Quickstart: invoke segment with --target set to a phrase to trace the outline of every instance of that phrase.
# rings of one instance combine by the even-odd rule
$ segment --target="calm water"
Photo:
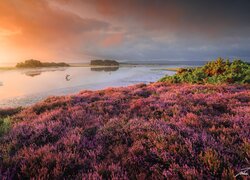
[[[76,93],[84,89],[93,90],[111,87],[124,86],[143,82],[144,83],[154,82],[166,74],[174,74],[174,72],[164,70],[162,69],[170,66],[144,66],[130,67],[110,68],[102,69],[98,68],[82,67],[56,68],[27,69],[23,70],[0,70],[0,107],[24,106],[32,104],[49,96],[71,94]]]

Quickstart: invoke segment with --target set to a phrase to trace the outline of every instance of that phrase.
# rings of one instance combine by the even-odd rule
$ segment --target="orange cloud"
[[[250,0],[237,1],[221,0],[212,0],[208,1],[194,0],[185,1],[179,0],[70,0],[0,0],[0,61],[11,59],[17,61],[29,58],[33,58],[49,60],[82,60],[88,55],[101,58],[110,57],[120,57],[125,59],[137,57],[143,59],[146,57],[159,57],[163,59],[171,54],[184,54],[180,56],[186,56],[187,47],[191,46],[195,49],[199,49],[200,45],[209,44],[212,53],[217,53],[216,49],[223,47],[231,52],[231,44],[236,43],[246,47],[236,51],[240,54],[249,54],[248,52],[250,21]],[[208,56],[208,52],[201,52],[205,55]],[[223,46],[219,43],[224,42]],[[184,53],[176,52],[178,50]],[[235,57],[238,54],[233,53]]]
[[[5,52],[1,51],[0,59],[15,59],[17,61],[23,58],[56,59],[65,57],[65,53],[72,53],[72,46],[77,46],[89,40],[89,33],[93,34],[109,28],[109,24],[105,22],[96,20],[97,19],[82,18],[74,14],[55,7],[51,7],[46,0],[21,0],[23,1],[15,0],[4,0],[0,2],[0,38],[2,42],[0,44],[0,49],[5,49]],[[83,53],[79,58],[84,57]],[[1,47],[4,43],[5,48]],[[71,52],[64,52],[68,50]]]
[[[122,43],[124,39],[124,35],[121,33],[116,33],[114,34],[108,35],[108,36],[104,38],[101,42],[101,45],[104,47],[108,47],[118,45]]]

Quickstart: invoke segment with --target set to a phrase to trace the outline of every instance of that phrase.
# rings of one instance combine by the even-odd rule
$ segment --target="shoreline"
[[[131,171],[131,162],[134,163],[134,157],[139,157],[136,164],[132,164],[135,169],[139,169],[143,173],[149,173],[149,179],[154,178],[155,167],[163,167],[156,170],[158,175],[170,170],[166,165],[173,167],[170,173],[175,175],[177,180],[181,173],[175,171],[176,167],[183,170],[181,177],[185,177],[187,170],[195,177],[232,177],[239,172],[238,168],[247,166],[243,161],[237,163],[234,159],[248,159],[248,142],[249,132],[241,129],[249,129],[249,117],[248,108],[250,104],[249,94],[250,88],[247,73],[250,67],[243,62],[237,61],[232,64],[223,64],[228,66],[225,72],[220,71],[209,76],[203,68],[195,68],[182,72],[176,73],[172,76],[166,76],[157,81],[150,83],[141,82],[123,86],[102,88],[95,90],[82,89],[76,93],[61,95],[49,96],[29,106],[13,108],[0,108],[0,147],[14,147],[12,148],[0,148],[0,154],[2,154],[3,170],[7,173],[11,171],[16,177],[23,173],[36,177],[38,172],[47,172],[46,176],[55,177],[53,172],[65,173],[64,167],[70,167],[71,173],[64,178],[81,177],[83,171],[90,172],[85,177],[92,177],[93,173],[99,174],[100,169],[92,169],[99,166],[109,170],[107,163],[112,165],[112,173],[128,174],[128,179],[138,176],[138,171]],[[223,78],[228,78],[234,70],[235,65],[242,67],[242,71],[236,69],[237,77],[243,77],[235,81],[223,81]],[[211,71],[217,70],[219,59],[205,66]],[[139,73],[140,77],[147,77],[156,68],[151,67],[143,68],[151,71],[144,71],[144,76]],[[210,160],[217,163],[208,169],[206,163]],[[214,167],[226,162],[225,166],[218,168],[214,172]],[[132,69],[137,72],[136,68],[124,68],[123,73]],[[153,163],[145,163],[142,168],[141,162],[155,162]],[[226,153],[225,148],[234,153]],[[33,174],[30,174],[30,167],[32,167]],[[167,68],[172,71],[178,68]],[[163,72],[164,67],[158,66]],[[83,71],[84,67],[77,69]],[[82,171],[75,171],[75,169],[81,169]],[[55,161],[59,166],[54,166]],[[207,81],[203,81],[205,75]],[[89,157],[95,160],[89,161]],[[24,164],[18,164],[24,160]],[[85,152],[90,152],[87,156]],[[117,165],[117,161],[122,163]]]
[[[30,67],[25,68],[9,67],[8,66],[4,67],[0,67],[0,71],[14,70],[18,70],[33,69],[37,69],[48,68],[46,69],[55,68],[65,68],[82,67],[97,68],[101,68],[118,67],[138,67],[143,66],[141,67],[160,66],[157,64],[151,64],[153,65],[149,64],[121,64],[118,66],[99,66],[98,64],[98,66],[87,64],[68,64],[71,65],[67,67],[63,66],[59,66],[43,67],[38,67],[28,68]],[[174,71],[178,71],[181,67],[175,68],[168,67],[170,68],[161,68],[160,70]],[[168,66],[167,64],[163,66]]]
[[[36,81],[37,76],[33,77],[26,74],[41,73],[39,74],[46,73],[52,71],[57,71],[62,70],[66,72],[55,72],[60,74],[60,77],[55,75],[54,78],[64,82],[55,87],[54,86],[47,88],[45,87],[38,91],[38,90],[19,95],[19,94],[11,96],[7,98],[2,94],[1,98],[5,100],[0,103],[0,107],[8,107],[28,105],[32,104],[37,101],[36,95],[40,100],[40,97],[45,98],[52,95],[64,95],[69,94],[76,93],[84,89],[97,89],[99,90],[108,87],[117,87],[136,84],[139,83],[147,83],[159,80],[159,79],[166,74],[173,74],[174,72],[167,71],[167,69],[162,69],[165,68],[161,66],[129,65],[127,64],[119,66],[120,69],[117,75],[110,76],[110,73],[105,73],[105,78],[110,78],[110,80],[99,80],[103,78],[100,73],[92,72],[91,68],[99,69],[106,68],[119,68],[114,66],[92,66],[85,64],[86,65],[80,64],[82,65],[71,64],[71,67],[41,68],[11,68],[0,71],[2,74],[3,85],[0,90],[4,93],[4,88],[8,85],[7,80],[5,76],[11,75],[13,73],[20,73],[24,75],[28,79],[24,81],[30,81],[34,84],[39,81],[44,82],[39,77]],[[65,77],[66,73],[72,75],[72,82],[65,81]],[[90,73],[93,77],[93,80],[96,79],[97,81],[91,81],[92,77],[85,77],[82,75]],[[74,75],[74,72],[80,73],[80,75]],[[83,80],[79,80],[82,76]],[[141,69],[138,72],[137,69]],[[20,85],[22,90],[22,85]],[[87,73],[83,73],[86,71]]]

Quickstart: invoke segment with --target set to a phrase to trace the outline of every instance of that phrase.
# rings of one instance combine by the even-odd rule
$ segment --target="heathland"
[[[94,91],[83,91],[75,95],[56,97],[51,97],[30,107],[15,109],[0,109],[0,178],[38,178],[103,179],[109,179],[113,178],[120,179],[198,179],[231,179],[243,169],[250,167],[250,105],[249,64],[242,61],[235,61],[231,62],[220,59],[194,69],[182,69],[176,75],[165,77],[158,82],[149,84],[139,84],[131,86]]]

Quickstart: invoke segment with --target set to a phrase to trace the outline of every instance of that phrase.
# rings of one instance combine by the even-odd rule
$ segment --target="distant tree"
[[[119,63],[115,60],[91,60],[91,61],[90,65],[97,66],[119,66]]]
[[[20,68],[25,67],[42,67],[42,63],[41,62],[37,60],[32,59],[30,60],[26,60],[23,64],[23,62],[17,64],[16,67]]]
[[[48,62],[42,63],[42,62],[38,60],[31,59],[29,60],[24,61],[26,62],[17,63],[16,67],[19,68],[29,68],[44,67],[68,67],[69,65],[65,63],[61,62],[62,63]]]

